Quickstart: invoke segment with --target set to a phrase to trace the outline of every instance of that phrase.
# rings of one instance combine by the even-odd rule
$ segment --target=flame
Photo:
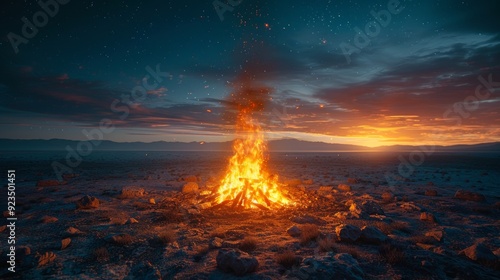
[[[236,118],[236,128],[242,137],[235,140],[233,144],[233,154],[230,159],[226,174],[222,180],[217,195],[217,203],[227,203],[235,207],[254,208],[266,208],[284,206],[290,204],[290,200],[279,190],[278,176],[269,174],[265,167],[266,160],[265,156],[267,149],[263,131],[260,125],[253,117],[253,112],[263,109],[263,95],[268,93],[268,89],[250,89],[243,86],[240,92],[231,96],[239,99],[237,106],[238,110],[238,114]]]

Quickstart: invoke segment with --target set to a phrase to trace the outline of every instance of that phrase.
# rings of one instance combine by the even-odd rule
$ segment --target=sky
[[[202,0],[188,1],[108,1],[65,0],[15,1],[3,1],[0,30],[0,138],[21,139],[63,139],[82,140],[99,137],[117,142],[194,141],[216,142],[232,140],[235,136],[234,122],[225,117],[230,110],[228,99],[242,75],[250,75],[255,83],[269,88],[271,92],[263,110],[256,116],[269,139],[294,138],[302,140],[375,146],[402,144],[416,145],[431,144],[443,145],[484,143],[500,141],[500,3],[496,1],[423,0],[317,1]]]

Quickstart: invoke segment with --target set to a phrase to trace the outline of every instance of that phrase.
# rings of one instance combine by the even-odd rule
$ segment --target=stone
[[[486,200],[485,196],[481,194],[469,191],[461,190],[457,190],[454,196],[454,198],[467,201],[471,201],[482,202]]]
[[[0,233],[4,231],[5,231],[6,227],[6,225],[2,225],[4,226],[0,226]]]
[[[182,193],[197,193],[199,190],[198,184],[195,182],[187,182],[182,188]]]
[[[67,234],[72,236],[77,235],[83,234],[83,232],[78,229],[73,227],[69,227],[66,231]]]
[[[134,218],[129,218],[126,223],[127,224],[135,224],[140,222],[136,219]]]
[[[352,191],[351,190],[351,187],[349,185],[343,184],[339,184],[337,188],[341,191],[348,192]]]
[[[96,198],[95,197],[86,195],[76,202],[76,205],[77,209],[89,209],[98,208],[100,204],[100,201]]]
[[[463,255],[474,261],[497,261],[497,256],[487,247],[483,244],[482,243],[478,243],[478,244],[473,245],[465,249],[458,254]]]
[[[444,234],[442,230],[433,230],[428,232],[427,233],[426,231],[425,236],[432,237],[437,241],[440,242],[443,240],[443,234]]]
[[[405,202],[401,204],[400,207],[408,211],[421,211],[422,209],[422,208],[416,205],[412,202]]]
[[[38,254],[35,255],[34,266],[39,267],[41,267],[53,262],[56,258],[56,255],[52,252],[47,252],[43,254],[36,253]]]
[[[222,248],[224,240],[218,237],[213,237],[209,242],[209,248],[211,249],[215,249]]]
[[[294,225],[295,226],[290,227],[287,231],[288,234],[293,237],[299,237],[301,234],[301,229],[298,227]]]
[[[361,230],[356,226],[348,224],[343,224],[336,227],[335,230],[338,240],[344,242],[353,242],[359,239],[361,235]]]
[[[361,240],[368,243],[376,244],[380,244],[386,241],[387,241],[388,237],[381,231],[376,227],[374,226],[365,226],[361,229],[361,233],[360,240]]]
[[[350,204],[349,209],[349,210],[354,217],[359,218],[366,218],[370,215],[384,215],[384,212],[382,208],[376,202],[371,200],[366,200],[368,201],[364,201],[360,204],[359,202],[354,202]]]
[[[326,225],[326,221],[320,218],[309,215],[305,215],[303,216],[295,216],[291,218],[291,221],[300,224],[311,224],[322,225]]]
[[[362,208],[370,215],[383,215],[385,214],[383,210],[379,204],[372,200],[366,200],[368,201],[363,201],[361,204]]]
[[[240,250],[236,249],[220,249],[216,258],[217,267],[226,272],[232,273],[237,276],[242,276],[253,272],[257,270],[259,264],[256,258]]]
[[[437,194],[437,190],[431,189],[427,189],[429,190],[426,190],[424,194],[426,195],[424,196],[437,196],[438,192]]]
[[[129,186],[122,188],[122,189],[120,193],[119,198],[139,198],[144,196],[145,194],[145,193],[144,189],[139,187],[133,186]]]
[[[416,243],[417,246],[425,250],[432,250],[436,247],[434,245],[422,243]]]
[[[162,276],[158,268],[152,264],[148,261],[144,261],[140,263],[133,266],[130,271],[128,275],[124,279],[128,280],[137,279],[146,279],[161,280]]]
[[[69,246],[71,242],[71,238],[66,238],[61,241],[61,245],[60,250],[64,250],[65,249]]]
[[[437,223],[437,221],[435,217],[432,213],[426,212],[421,212],[420,216],[420,220],[428,222]]]
[[[51,216],[43,216],[40,220],[40,222],[45,223],[54,223],[58,221],[58,218]]]
[[[156,204],[156,202],[154,198],[150,198],[149,201],[150,204]]]
[[[340,279],[361,280],[365,278],[365,275],[358,262],[349,254],[343,253],[337,254],[330,252],[325,255],[326,256],[306,258],[300,267],[291,271],[290,276],[295,279],[314,279],[321,280]]]
[[[381,196],[384,201],[389,202],[394,200],[394,195],[392,193],[388,192],[383,192]]]
[[[320,186],[318,190],[318,192],[327,193],[328,193],[332,192],[333,188],[332,186]]]

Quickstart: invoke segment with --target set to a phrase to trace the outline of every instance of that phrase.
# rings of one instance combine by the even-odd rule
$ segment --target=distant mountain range
[[[108,151],[231,151],[232,142],[214,142],[210,143],[200,142],[169,142],[161,141],[148,143],[140,142],[116,142],[104,140],[92,148],[95,150]],[[281,152],[279,151],[314,152],[318,152],[363,151],[413,151],[418,150],[427,151],[433,148],[430,146],[416,146],[400,145],[371,148],[356,145],[340,144],[335,144],[320,142],[303,141],[295,139],[283,139],[269,141],[268,146],[270,151]],[[68,145],[75,150],[79,141],[58,139],[42,140],[30,140],[0,139],[0,150],[7,151],[41,151],[46,150],[57,151],[59,150],[64,151]],[[474,151],[481,152],[500,152],[500,142],[470,145],[438,146],[434,147],[435,151],[446,152],[459,151],[470,152]]]

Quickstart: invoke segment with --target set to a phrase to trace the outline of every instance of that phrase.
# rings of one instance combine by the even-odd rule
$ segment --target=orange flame
[[[233,207],[256,208],[266,208],[289,205],[290,201],[279,189],[278,176],[269,174],[265,168],[265,153],[267,149],[262,129],[258,122],[253,118],[253,112],[262,110],[266,96],[270,91],[266,88],[253,88],[243,85],[232,97],[237,99],[236,102],[238,113],[236,120],[236,128],[243,138],[235,140],[233,146],[234,155],[230,158],[228,168],[225,176],[222,180],[218,192],[217,203],[231,203]]]

